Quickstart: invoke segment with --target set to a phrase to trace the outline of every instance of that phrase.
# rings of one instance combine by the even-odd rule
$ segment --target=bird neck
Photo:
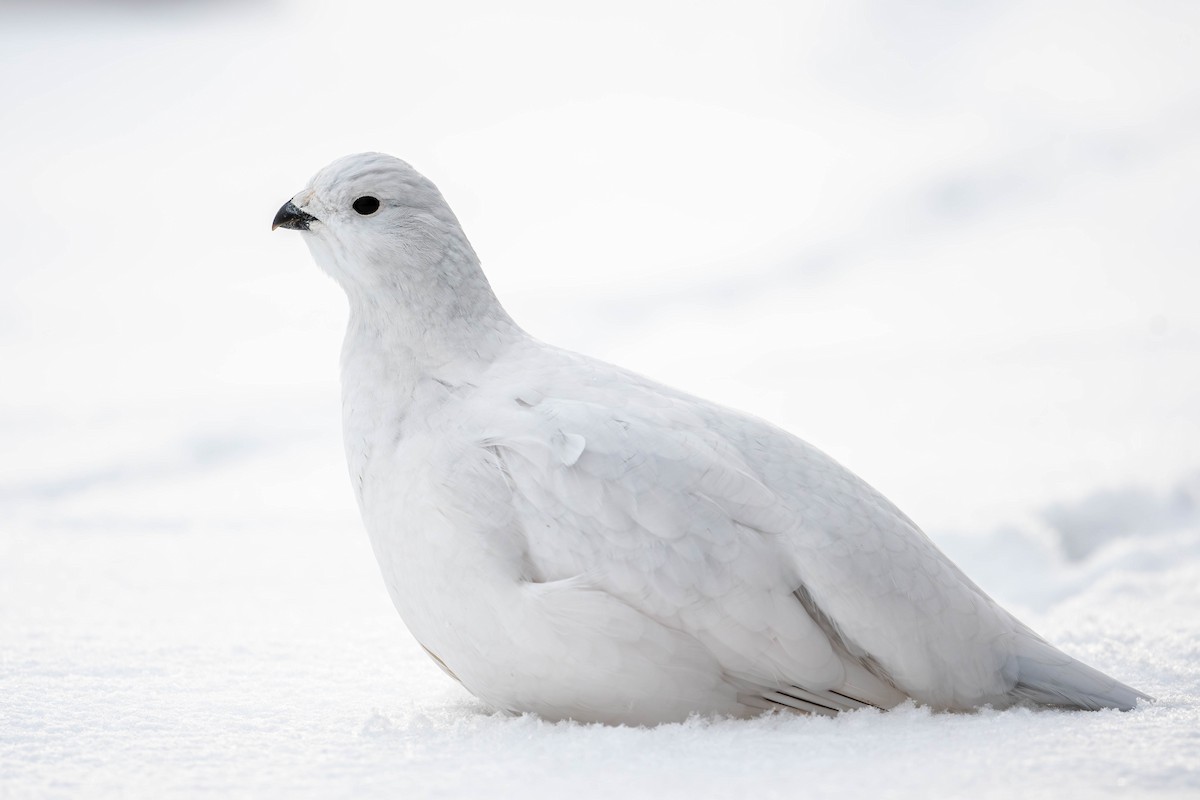
[[[375,385],[410,386],[426,377],[457,384],[469,380],[524,334],[503,309],[487,281],[469,244],[463,243],[461,247],[450,247],[426,263],[408,264],[386,273],[392,277],[378,286],[345,286],[351,307],[342,356],[343,381],[352,376],[356,382],[367,380]]]
[[[458,291],[448,292],[437,281],[371,292],[348,290],[350,313],[341,361],[343,436],[352,480],[361,509],[370,468],[381,446],[394,445],[404,437],[407,421],[431,388],[441,389],[439,396],[448,396],[447,389],[475,383],[485,368],[524,335],[497,301],[478,267],[477,276],[458,281]]]

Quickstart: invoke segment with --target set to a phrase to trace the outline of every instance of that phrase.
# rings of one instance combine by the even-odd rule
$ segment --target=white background
[[[259,796],[572,795],[948,796],[1095,795],[1125,787],[1144,795],[1200,792],[1200,316],[1200,8],[1190,3],[603,3],[225,3],[10,3],[0,7],[0,271],[0,796],[213,794]],[[341,465],[336,362],[345,302],[293,233],[268,230],[275,211],[330,159],[366,149],[404,157],[436,182],[458,214],[504,304],[531,333],[770,419],[826,450],[892,498],[994,595],[1065,649],[1159,697],[1157,705],[1125,715],[1011,712],[934,717],[919,709],[818,720],[703,721],[651,730],[607,729],[492,716],[420,657],[386,600]]]

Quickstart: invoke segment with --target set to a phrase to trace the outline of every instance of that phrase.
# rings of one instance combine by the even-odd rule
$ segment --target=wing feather
[[[505,398],[486,398],[496,426],[483,443],[503,453],[517,521],[526,540],[527,557],[544,580],[563,580],[586,574],[591,583],[664,625],[695,637],[716,659],[727,676],[760,693],[796,690],[794,701],[843,708],[856,702],[888,708],[907,696],[940,708],[968,708],[1066,692],[1041,665],[1018,690],[1022,665],[1034,664],[1028,631],[977,587],[901,512],[874,489],[817,449],[766,422],[679,393],[622,370],[559,351],[558,370]]]

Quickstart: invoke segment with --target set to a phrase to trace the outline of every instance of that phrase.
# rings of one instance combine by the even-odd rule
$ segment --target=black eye
[[[353,209],[360,215],[368,215],[372,214],[380,208],[380,202],[377,198],[370,196],[363,196],[356,199],[352,205]]]

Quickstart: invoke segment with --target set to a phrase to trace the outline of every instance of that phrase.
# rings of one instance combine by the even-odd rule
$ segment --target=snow
[[[1200,287],[1194,220],[1200,215],[1200,52],[1191,45],[1200,22],[1189,4],[920,5],[751,3],[568,10],[529,3],[449,9],[317,4],[199,4],[0,8],[0,119],[6,135],[0,358],[0,797],[87,796],[731,796],[1195,796],[1200,790]],[[1012,711],[938,716],[916,708],[822,719],[699,720],[645,731],[496,717],[447,679],[408,638],[385,595],[342,466],[336,369],[344,302],[294,238],[267,231],[276,208],[333,156],[366,149],[390,150],[434,178],[454,206],[508,309],[533,333],[776,421],[831,453],[900,504],[986,589],[1058,646],[1159,699],[1129,714]],[[588,241],[577,263],[560,257]]]
[[[34,526],[6,535],[0,618],[5,647],[0,782],[12,796],[492,796],[496,797],[727,796],[750,791],[767,797],[1064,796],[1095,796],[1123,788],[1139,796],[1194,795],[1200,780],[1196,758],[1200,726],[1200,643],[1194,611],[1200,603],[1200,539],[1198,527],[1116,552],[1110,564],[1085,562],[1086,576],[1057,567],[1059,597],[1024,617],[1069,651],[1159,696],[1156,704],[1127,714],[1012,711],[940,716],[911,706],[889,714],[857,712],[832,721],[780,715],[748,722],[699,720],[652,729],[619,729],[495,716],[447,679],[402,631],[350,513],[290,528],[288,518],[213,521],[180,530],[95,530]],[[1021,560],[996,545],[989,553],[1037,570],[1037,558]],[[287,472],[284,458],[266,466]]]

